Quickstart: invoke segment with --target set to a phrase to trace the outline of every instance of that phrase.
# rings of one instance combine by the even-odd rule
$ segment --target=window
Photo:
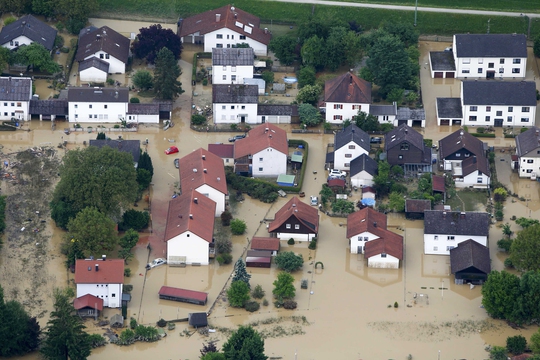
[[[491,110],[491,106],[486,106],[486,112],[490,112]]]
[[[513,64],[521,64],[521,59],[513,59]]]
[[[355,110],[360,110],[361,109],[361,105],[352,105],[352,109]]]
[[[436,247],[433,247],[433,251],[438,251],[438,247],[434,246]]]
[[[490,120],[490,116],[486,116],[485,119],[486,122],[489,122]]]
[[[369,237],[364,237],[363,241],[364,239],[364,242],[367,242],[369,239]]]
[[[470,106],[470,111],[477,111],[477,106]]]
[[[22,106],[20,102],[18,102],[17,105],[17,107],[21,107]]]
[[[223,44],[216,44],[216,48],[223,48]]]
[[[74,108],[77,109],[78,107],[77,103],[76,105],[75,103]],[[6,103],[6,105],[7,105],[7,104]]]
[[[350,149],[354,149],[357,147],[354,145],[349,145],[348,148]]]
[[[461,157],[461,153],[456,153],[455,156],[457,157]]]
[[[382,118],[383,121],[388,121],[389,120],[389,116],[387,115],[383,115]]]
[[[382,253],[381,256],[382,258],[386,258],[387,256],[387,254],[386,253]]]
[[[521,118],[521,121],[522,123],[529,122],[529,118]]]
[[[434,238],[434,240],[438,240],[438,235],[435,235]]]
[[[75,114],[75,118],[78,118],[78,114]]]
[[[236,72],[236,66],[231,66],[231,72]]]
[[[234,39],[234,34],[232,34],[231,37],[231,39]]]
[[[513,117],[512,116],[508,116],[507,118],[507,122],[512,122],[513,121]]]
[[[15,46],[19,46],[19,41],[15,41]]]
[[[447,240],[455,240],[455,236],[447,236]]]
[[[226,115],[222,115],[221,118],[222,121],[226,121]]]
[[[513,107],[508,107],[508,112],[513,112]]]
[[[228,33],[227,35],[227,39],[229,39],[230,35]]]
[[[342,115],[334,115],[333,118],[333,120],[342,120]]]
[[[299,224],[295,224],[295,230],[299,230],[300,229],[300,225]]]
[[[263,170],[263,168],[261,166],[259,169],[259,172],[262,172]]]
[[[100,59],[103,59],[104,58],[104,54],[100,54]]]
[[[527,112],[527,114],[530,110],[530,107],[522,107],[522,112]]]
[[[494,63],[488,63],[488,68],[492,68],[490,69],[494,68]]]
[[[455,247],[453,246],[447,246],[446,249],[446,251],[449,251]]]
[[[345,154],[345,158],[352,158],[352,154]]]
[[[115,298],[115,294],[112,294],[111,297]]]
[[[470,59],[463,59],[463,64],[470,64]]]
[[[97,119],[98,118],[97,114],[94,114],[94,119]]]
[[[286,229],[291,229],[291,224],[286,224]]]
[[[477,182],[478,184],[482,184],[483,180],[483,178],[482,177],[478,177],[477,180]]]
[[[262,162],[263,160],[262,156],[261,158],[260,156],[259,161]]]
[[[236,75],[231,75],[231,81],[236,81]]]
[[[483,68],[478,68],[478,72],[480,75],[483,71]]]
[[[398,155],[398,159],[401,159],[399,160],[403,159],[403,155]]]
[[[92,109],[92,104],[91,105],[90,103],[89,108]]]
[[[100,114],[99,117],[100,120],[103,120],[103,114]],[[131,119],[131,115],[129,118]]]
[[[462,73],[465,74],[469,74],[470,73],[470,69],[462,69]]]
[[[246,106],[245,108],[245,105],[242,105],[241,108],[243,110],[245,110]]]
[[[505,63],[505,59],[500,59],[500,64],[504,64]]]
[[[343,109],[343,105],[341,104],[334,104],[334,109]]]
[[[108,107],[108,105],[104,105],[104,109],[107,109]]]
[[[245,35],[241,35],[239,36],[240,40],[246,40],[246,36]]]
[[[227,80],[227,75],[222,75],[222,80],[225,80],[223,81]]]
[[[402,143],[400,147],[400,150],[409,150],[409,144],[407,143]]]
[[[465,153],[464,155],[466,158],[470,157],[470,154],[469,153]]]
[[[4,116],[8,116],[8,112],[4,112]]]
[[[477,121],[477,116],[469,116],[469,121],[473,122]]]
[[[230,120],[235,120],[235,115],[230,115]]]
[[[535,161],[531,159],[527,159],[527,163],[530,164],[531,164]]]
[[[216,34],[216,38],[219,39],[223,39],[223,34]]]
[[[105,54],[105,58],[108,59],[110,58],[109,54]]]
[[[481,58],[479,59],[478,60],[478,64],[483,64],[483,59]]]
[[[504,73],[504,68],[499,68],[499,73],[502,74]]]
[[[346,163],[345,162],[344,167],[348,167],[346,168],[350,167],[350,163]]]
[[[527,168],[526,173],[532,173],[532,169],[528,169]]]
[[[235,108],[235,106],[233,104],[231,107],[231,110],[234,110]]]
[[[10,41],[10,46],[13,46],[14,45],[13,41]]]
[[[496,111],[496,116],[502,116],[502,111]]]
[[[512,68],[512,73],[514,74],[518,74],[520,73],[520,69],[518,68]]]
[[[104,114],[104,120],[108,120],[108,114]]]
[[[222,110],[225,110],[226,108],[226,106],[224,105],[222,105]]]
[[[11,105],[13,108],[15,105],[15,103],[12,102]]]

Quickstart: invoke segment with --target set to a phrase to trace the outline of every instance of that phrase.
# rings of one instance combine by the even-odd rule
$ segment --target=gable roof
[[[107,26],[103,26],[98,29],[87,28],[87,31],[80,35],[79,36],[79,42],[76,57],[76,61],[81,62],[86,58],[100,51],[102,51],[110,55],[124,63],[127,63],[129,55],[130,40],[124,36]]]
[[[260,22],[259,18],[251,14],[230,5],[227,5],[222,7],[204,12],[185,19],[180,19],[178,34],[181,37],[197,33],[203,35],[223,28],[227,28],[247,37],[266,45],[270,42],[271,34],[267,31],[259,28]]]
[[[75,266],[75,284],[123,284],[124,280],[124,259],[108,259],[104,260],[100,259],[95,260],[85,259],[77,259]],[[96,266],[98,267],[98,271],[96,271]]]
[[[103,306],[104,300],[95,296],[91,294],[87,294],[82,296],[75,299],[73,303],[74,308],[77,310],[83,309],[83,308],[87,307],[101,311],[103,310]]]
[[[365,170],[369,175],[375,176],[378,170],[378,166],[377,162],[366,154],[362,154],[362,155],[352,160],[350,164],[350,175],[351,177]]]
[[[438,192],[445,193],[445,180],[443,176],[433,175],[432,176],[432,190]]]
[[[369,112],[372,115],[377,116],[388,115],[392,115],[396,116],[397,114],[397,106],[395,102],[394,101],[393,105],[370,105]]]
[[[251,249],[256,250],[263,250],[278,251],[280,247],[280,239],[278,238],[266,237],[253,237],[251,243]]]
[[[29,78],[5,77],[0,77],[0,100],[17,101],[30,101],[31,99],[32,80]]]
[[[356,104],[371,104],[371,83],[360,78],[351,72],[348,72],[344,74],[326,82],[325,84],[324,101],[329,102],[353,103]]]
[[[465,149],[469,151],[475,155],[480,156],[484,153],[484,145],[482,141],[461,129],[460,129],[438,141],[439,142],[439,156],[443,159],[450,155],[454,154],[457,150]]]
[[[121,102],[128,103],[129,97],[129,92],[128,88],[103,88],[81,87],[68,87],[68,102],[89,102],[93,103],[106,102]]]
[[[464,176],[468,175],[477,170],[490,177],[490,170],[489,163],[487,157],[481,156],[471,156],[462,161],[462,175]]]
[[[495,105],[499,106],[503,105],[516,106],[536,106],[537,102],[536,97],[536,83],[533,81],[523,81],[519,82],[509,81],[462,81],[462,97],[464,105]]]
[[[94,68],[104,72],[107,73],[109,72],[109,63],[94,56],[80,62],[79,65],[79,72],[83,71],[87,69]]]
[[[517,135],[515,139],[516,143],[516,152],[519,157],[526,155],[532,151],[537,150],[540,146],[540,128],[533,126],[533,127],[524,132]]]
[[[50,51],[53,49],[57,33],[55,29],[31,15],[25,15],[14,22],[6,26],[4,26],[0,32],[0,43],[4,44],[20,36],[24,36],[33,41],[40,44]]]
[[[116,149],[122,152],[126,152],[131,154],[135,163],[138,163],[140,156],[140,140],[119,140],[107,139],[105,140],[90,140],[89,143],[90,146],[95,146],[101,149],[102,147],[107,146],[112,147],[110,148]]]
[[[159,104],[153,103],[128,103],[128,105],[127,114],[148,115],[159,115]]]
[[[386,229],[379,229],[379,233],[382,233],[380,237],[377,239],[372,240],[365,243],[364,256],[366,258],[368,258],[385,253],[390,255],[400,260],[404,259],[403,258],[403,237],[390,231]]]
[[[506,57],[527,58],[527,49],[526,36],[522,34],[455,34],[455,49],[457,57],[463,58],[484,57]]]
[[[474,267],[486,274],[489,274],[491,270],[489,248],[480,244],[472,239],[469,239],[458,244],[458,246],[450,250],[451,273],[454,274],[457,272],[468,269],[470,267]]]
[[[365,132],[354,124],[351,124],[341,131],[340,131],[335,134],[334,145],[334,149],[336,150],[346,145],[351,141],[360,146],[364,149],[369,152],[370,148],[370,136]]]
[[[329,178],[327,181],[327,185],[330,187],[338,187],[345,188],[346,184],[346,180],[341,178]]]
[[[418,149],[423,151],[425,146],[423,139],[423,135],[411,127],[405,124],[403,124],[398,127],[393,129],[385,135],[385,152],[391,149],[405,141]]]
[[[212,103],[230,103],[235,104],[239,103],[246,104],[257,104],[258,100],[258,85],[230,84],[231,85],[224,84],[214,84],[212,87]]]
[[[212,48],[212,66],[253,66],[254,62],[254,52],[252,48]]]
[[[246,138],[235,141],[234,146],[234,158],[237,159],[248,155],[252,155],[267,148],[272,148],[286,155],[288,154],[288,144],[286,131],[270,123],[265,123],[250,130],[247,135]]]
[[[379,231],[382,229],[386,229],[387,225],[387,216],[371,208],[366,208],[356,211],[348,215],[347,220],[347,238],[350,238],[359,234],[367,231],[380,237],[381,232]]]
[[[407,199],[405,203],[405,212],[409,212],[422,213],[426,210],[431,210],[431,201],[429,200],[415,199]]]
[[[274,221],[269,224],[268,232],[273,232],[275,231],[292,216],[296,217],[303,225],[311,229],[314,233],[318,233],[319,219],[318,209],[302,202],[298,197],[295,196],[285,204],[281,209],[276,212]]]
[[[67,100],[52,99],[50,100],[30,100],[29,114],[33,115],[68,115],[68,104]]]
[[[397,111],[396,119],[399,120],[426,120],[425,109],[412,109],[405,107],[400,107]]]
[[[214,220],[216,204],[213,200],[203,195],[196,191],[187,191],[174,199],[170,200],[168,210],[164,238],[166,242],[187,231],[191,232],[210,243],[212,242],[213,234]]]
[[[428,210],[424,212],[424,234],[431,234],[453,235],[476,236],[489,236],[490,218],[489,213],[483,212],[466,212],[450,211]]]
[[[228,193],[224,168],[223,160],[218,156],[203,148],[199,148],[179,159],[179,171],[181,188],[183,192],[188,192],[196,189],[205,184],[224,194]]]
[[[234,154],[234,144],[208,144],[208,151],[213,154],[220,157],[221,158],[233,158]]]

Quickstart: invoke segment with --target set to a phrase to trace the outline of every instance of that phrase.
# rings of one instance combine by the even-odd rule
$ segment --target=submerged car
[[[245,138],[247,136],[244,134],[240,134],[242,135],[236,135],[233,137],[229,138],[228,142],[234,142],[241,139]]]
[[[176,146],[173,146],[169,147],[166,151],[165,149],[165,154],[169,155],[171,154],[178,153],[179,151],[177,147]]]
[[[318,204],[318,197],[316,196],[310,196],[310,204],[313,206],[317,206]]]
[[[146,267],[146,269],[151,269],[153,268],[167,263],[166,259],[161,258],[157,258],[152,261],[152,262],[147,264]]]

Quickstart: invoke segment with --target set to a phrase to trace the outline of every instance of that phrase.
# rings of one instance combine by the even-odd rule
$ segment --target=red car
[[[179,151],[177,147],[175,146],[171,146],[171,147],[166,150],[165,149],[165,154],[169,155],[171,154],[178,153]]]

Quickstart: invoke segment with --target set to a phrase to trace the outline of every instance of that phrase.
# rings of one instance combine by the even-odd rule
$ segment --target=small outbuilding
[[[285,94],[286,89],[286,85],[285,84],[277,83],[273,83],[272,89],[274,94]]]
[[[266,237],[253,237],[251,243],[251,250],[258,250],[269,251],[271,254],[271,256],[276,256],[280,248],[280,241],[278,238]]]
[[[110,322],[111,327],[121,328],[124,327],[124,319],[122,315],[120,314],[116,314],[112,316]]]
[[[76,311],[78,316],[83,317],[98,317],[103,309],[103,305],[104,301],[102,299],[90,294],[87,294],[82,296],[75,299],[73,305]]]
[[[188,316],[188,321],[189,325],[195,327],[195,328],[204,327],[208,326],[207,314],[204,312],[199,312],[197,313],[189,313]]]
[[[431,210],[431,201],[429,200],[411,199],[407,199],[405,203],[405,211],[407,219],[424,219],[424,210]]]
[[[248,250],[246,258],[246,267],[250,267],[271,268],[271,263],[272,251]]]
[[[490,257],[489,252],[489,248],[471,239],[470,239],[458,244],[458,246],[450,250],[451,273],[455,275],[455,283],[458,284],[468,283],[477,284],[482,284],[486,281],[491,269]]]
[[[162,286],[159,292],[159,299],[169,300],[194,304],[201,305],[206,305],[208,296],[208,293],[190,290],[172,287],[166,286]]]
[[[295,186],[295,177],[294,175],[290,175],[282,174],[278,176],[277,180],[277,184],[280,186],[284,186],[291,187]]]
[[[454,55],[452,51],[433,51],[429,53],[429,60],[432,78],[456,78],[456,69]]]

